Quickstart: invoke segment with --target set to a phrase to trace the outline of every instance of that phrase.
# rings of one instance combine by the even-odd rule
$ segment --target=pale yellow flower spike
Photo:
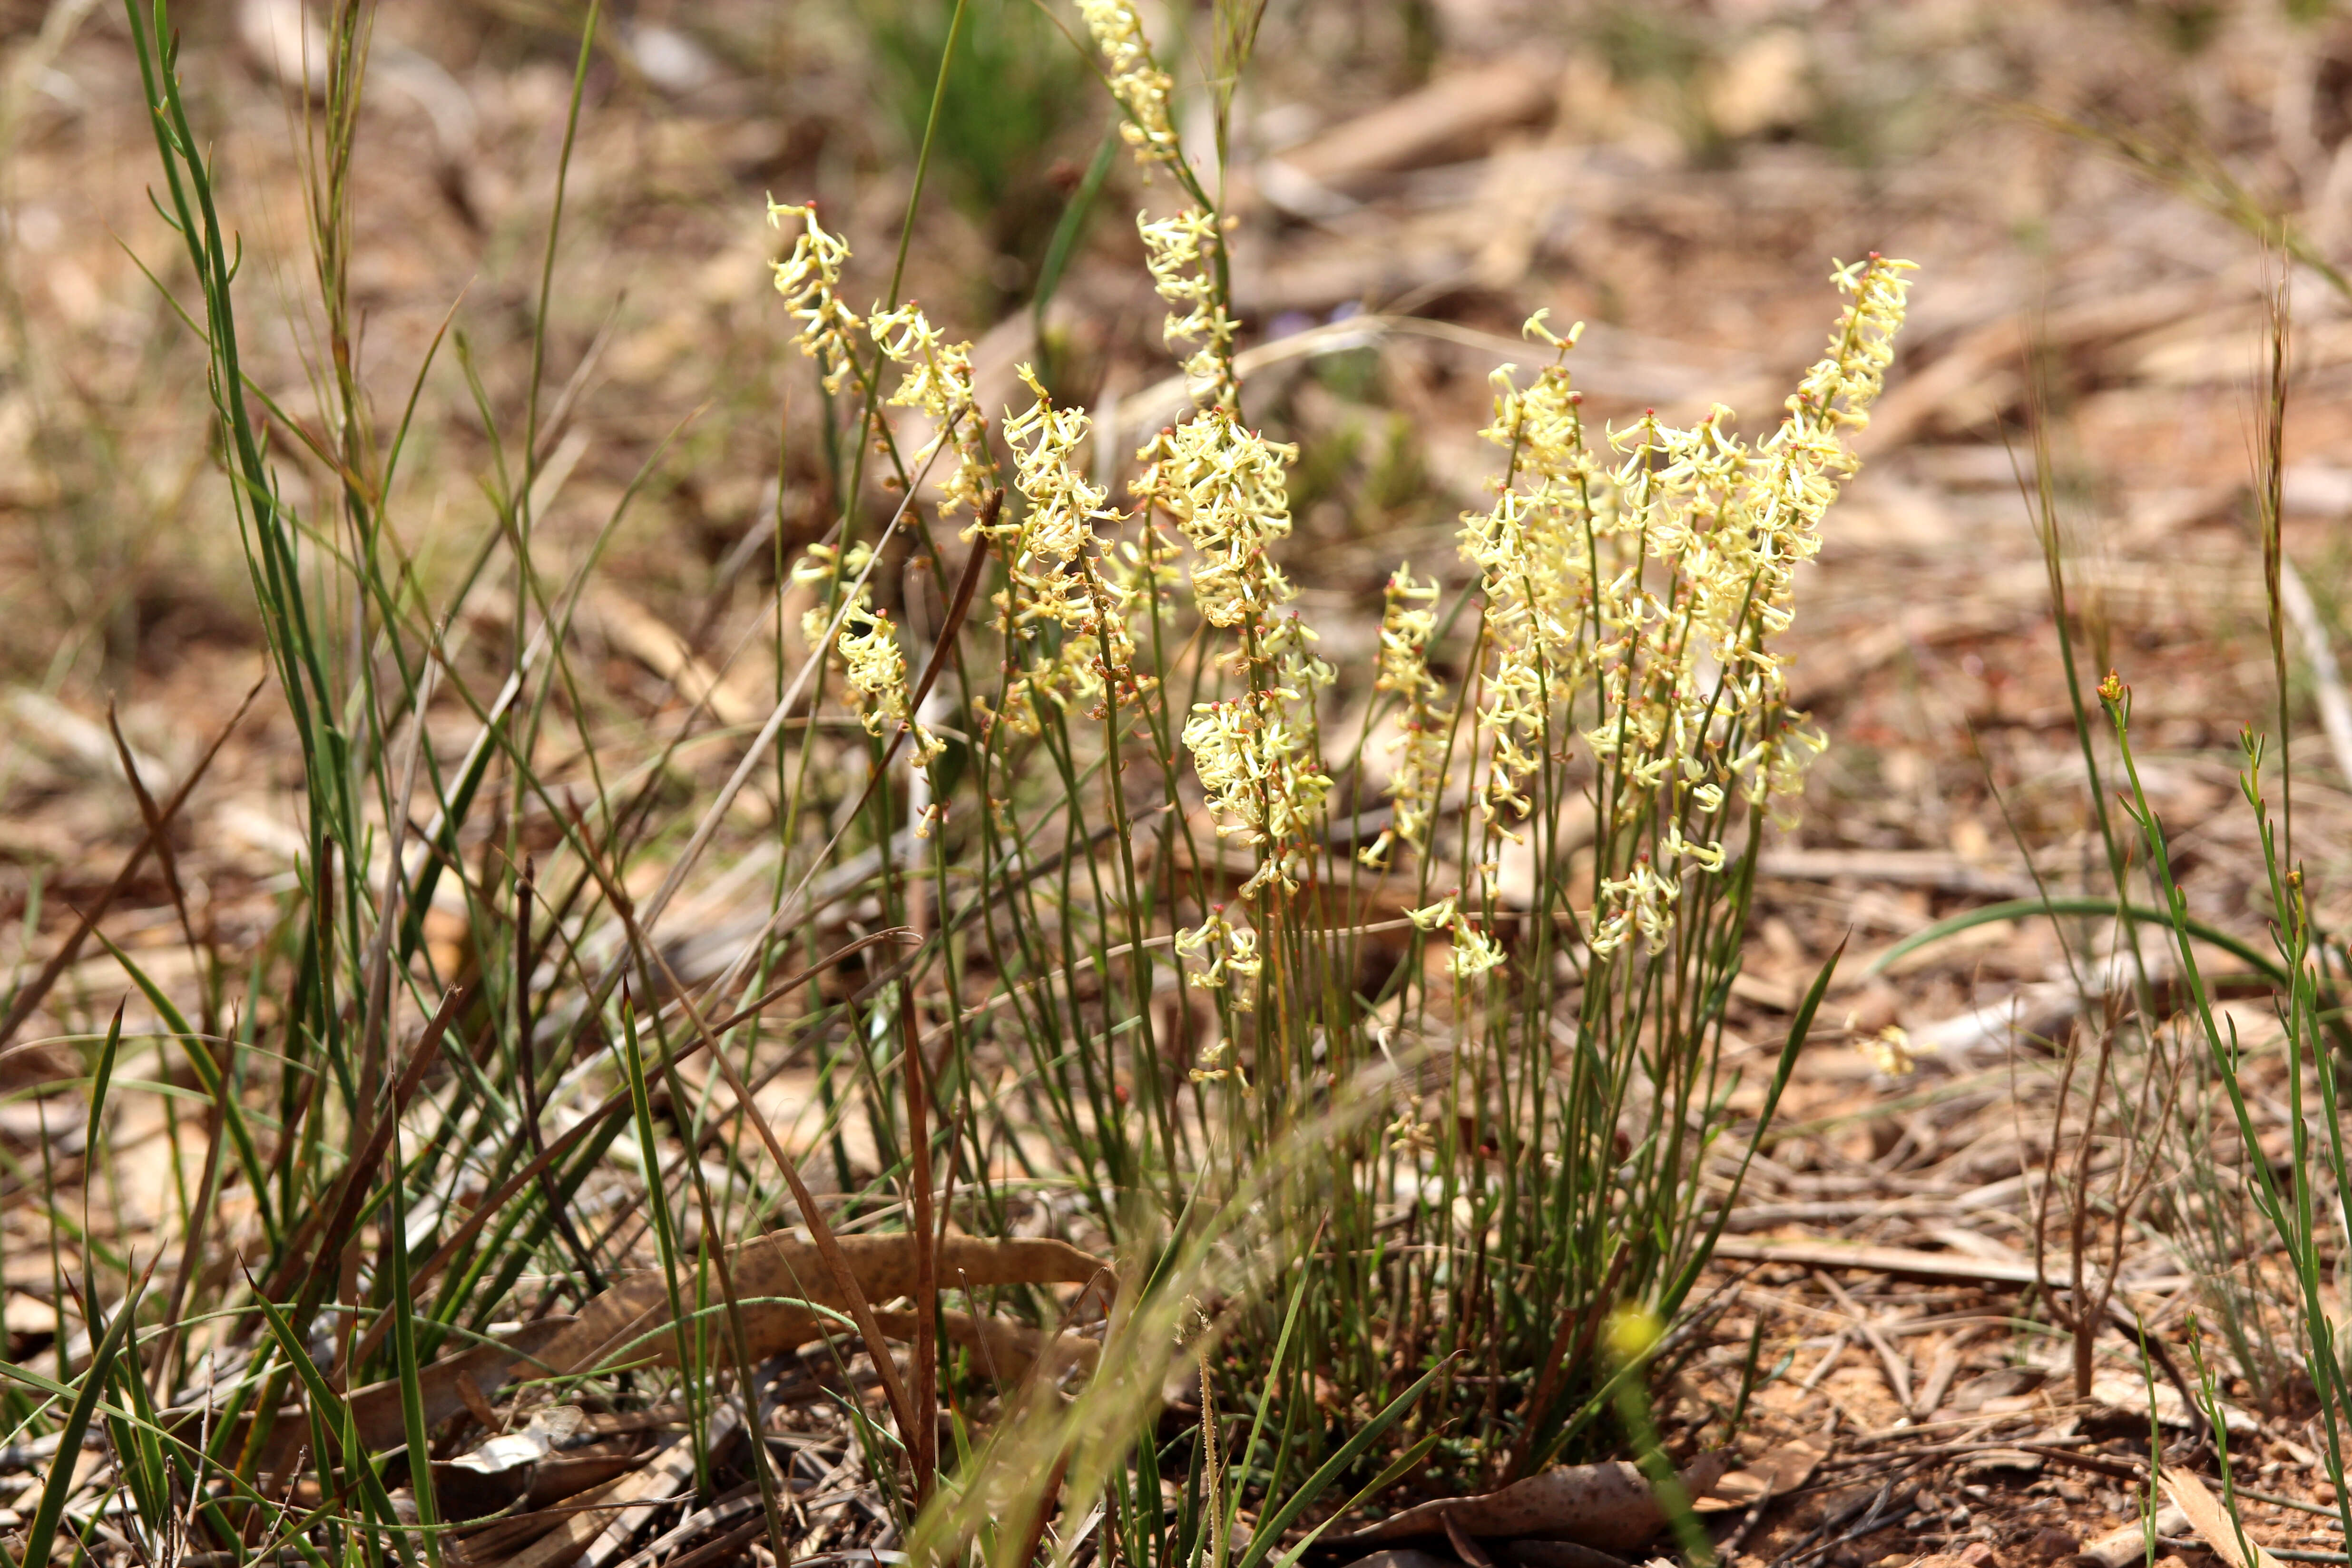
[[[1212,406],[1154,438],[1138,456],[1148,466],[1130,489],[1139,498],[1163,506],[1198,553],[1191,577],[1202,618],[1239,635],[1235,660],[1251,673],[1251,689],[1231,701],[1197,704],[1182,732],[1223,835],[1239,836],[1262,850],[1258,871],[1241,889],[1245,899],[1272,885],[1296,889],[1294,862],[1332,786],[1312,746],[1311,694],[1332,680],[1332,671],[1309,651],[1314,634],[1295,616],[1279,613],[1297,595],[1273,558],[1272,548],[1291,532],[1286,474],[1297,450],[1247,430],[1226,408]]]
[[[821,227],[814,204],[796,205],[778,204],[770,198],[767,217],[772,226],[782,228],[785,218],[799,219],[803,226],[787,258],[773,265],[776,290],[785,298],[792,314],[803,323],[796,336],[804,353],[818,362],[822,382],[828,393],[838,393],[853,364],[849,337],[865,324],[841,300],[838,291],[842,269],[850,254],[846,241]]]
[[[1098,570],[1101,545],[1094,525],[1120,519],[1105,489],[1083,478],[1077,458],[1087,439],[1091,422],[1083,408],[1056,409],[1029,364],[1017,371],[1034,396],[1030,408],[1006,421],[1003,433],[1015,458],[1015,484],[1029,502],[1020,522],[995,531],[1005,543],[1010,582],[1005,603],[1013,637],[1024,646],[1038,646],[1042,628],[1051,624],[1060,633],[1050,652],[1030,658],[1008,694],[1005,718],[1020,733],[1037,733],[1036,699],[1061,704],[1098,700],[1111,679],[1132,682],[1134,652],[1129,619],[1144,597],[1129,572]]]
[[[1649,847],[1602,880],[1589,942],[1603,956],[1636,937],[1654,951],[1671,939],[1683,890],[1690,878],[1726,874],[1724,815],[1734,794],[1759,810],[1795,795],[1823,740],[1787,709],[1786,658],[1769,647],[1793,621],[1796,568],[1818,552],[1821,519],[1858,462],[1842,438],[1863,426],[1882,384],[1903,315],[1912,263],[1872,257],[1832,274],[1847,301],[1824,358],[1805,374],[1778,429],[1753,448],[1731,433],[1731,410],[1718,406],[1689,428],[1673,428],[1652,413],[1608,437],[1613,468],[1590,447],[1564,358],[1579,334],[1553,334],[1538,311],[1525,331],[1562,356],[1522,389],[1509,366],[1495,374],[1495,420],[1483,434],[1513,452],[1514,467],[1487,511],[1465,516],[1462,549],[1479,571],[1486,605],[1483,700],[1473,726],[1481,773],[1475,795],[1491,833],[1504,837],[1530,806],[1526,792],[1567,712],[1599,713],[1582,739],[1606,772],[1618,829],[1639,829]]]
[[[902,382],[887,401],[893,406],[919,408],[934,425],[930,440],[903,458],[908,471],[919,471],[946,441],[953,440],[957,456],[956,468],[940,482],[942,515],[952,515],[960,505],[978,513],[988,492],[995,487],[995,464],[987,439],[986,418],[977,406],[969,342],[946,343],[916,303],[890,310],[877,310],[866,325],[885,357],[903,369]]]
[[[1188,342],[1201,345],[1186,358],[1183,367],[1197,396],[1206,391],[1211,403],[1231,415],[1238,410],[1238,387],[1233,365],[1234,344],[1239,326],[1227,311],[1216,279],[1214,251],[1223,242],[1214,216],[1192,205],[1172,217],[1154,221],[1139,213],[1137,227],[1147,249],[1147,267],[1159,295],[1173,308],[1163,320],[1163,339],[1171,350]]]
[[[910,762],[916,769],[924,769],[945,749],[942,742],[916,720],[911,709],[906,661],[890,616],[870,607],[870,588],[860,586],[842,619],[834,644],[863,728],[875,738],[887,741],[904,730],[908,733]],[[814,584],[840,575],[848,579],[863,572],[871,556],[870,547],[861,543],[842,553],[823,543],[810,546],[791,574],[794,582]],[[832,619],[822,605],[807,610],[802,623],[803,635],[813,648],[820,646]]]
[[[1438,705],[1443,688],[1427,668],[1428,644],[1435,630],[1436,584],[1415,584],[1407,563],[1401,563],[1387,585],[1380,638],[1380,664],[1374,689],[1396,693],[1401,698],[1400,733],[1389,745],[1399,756],[1388,787],[1392,822],[1359,856],[1360,862],[1371,868],[1385,868],[1393,845],[1401,842],[1424,852],[1444,782],[1449,713]]]
[[[1173,81],[1157,67],[1132,0],[1080,0],[1079,10],[1103,57],[1111,91],[1128,116],[1119,128],[1123,139],[1136,151],[1138,161],[1146,166],[1171,162],[1179,155],[1179,142],[1169,112]]]

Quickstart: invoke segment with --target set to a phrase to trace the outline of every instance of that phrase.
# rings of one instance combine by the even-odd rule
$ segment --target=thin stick
[[[902,1068],[908,1108],[913,1231],[916,1240],[915,1329],[911,1367],[916,1426],[907,1435],[914,1468],[918,1504],[928,1501],[933,1487],[938,1458],[936,1308],[938,1236],[934,1226],[929,1151],[930,1114],[928,1070],[917,1027],[911,984],[901,988],[900,1020],[904,1046]]]
[[[2314,696],[2333,761],[2347,783],[2352,783],[2352,696],[2347,694],[2327,629],[2302,575],[2290,560],[2281,556],[2279,588],[2282,607],[2296,631],[2314,684]]]
[[[152,826],[100,896],[80,917],[73,933],[13,1001],[5,1017],[0,1017],[0,1047],[5,1047],[79,956],[83,943],[143,865],[157,841],[157,833],[173,821],[249,708],[267,679],[266,675],[250,688],[232,716],[207,748],[189,775],[157,813]]]

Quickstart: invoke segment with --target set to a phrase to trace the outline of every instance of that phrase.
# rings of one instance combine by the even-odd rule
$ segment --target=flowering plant
[[[1269,438],[1246,416],[1224,216],[1194,175],[1171,115],[1177,89],[1125,0],[1080,5],[1137,162],[1179,189],[1175,209],[1137,222],[1192,406],[1133,450],[1129,482],[1087,468],[1094,424],[1024,364],[1024,408],[981,408],[968,344],[949,343],[914,305],[844,306],[845,246],[804,206],[771,208],[803,226],[776,279],[826,386],[868,389],[858,438],[896,461],[904,486],[951,453],[936,510],[974,515],[961,536],[989,568],[995,679],[961,673],[966,728],[929,727],[912,710],[898,624],[856,589],[831,648],[859,720],[877,742],[906,734],[911,789],[949,759],[983,806],[962,835],[935,837],[933,879],[976,885],[967,936],[942,937],[942,1023],[967,1080],[1003,1045],[1097,1222],[1117,1236],[1144,1194],[1171,1218],[1205,1188],[1231,1189],[1245,1147],[1297,1128],[1346,1076],[1379,1060],[1401,1068],[1391,1112],[1344,1167],[1318,1300],[1354,1289],[1445,1305],[1355,1342],[1363,1375],[1472,1341],[1497,1369],[1539,1359],[1554,1330],[1619,1291],[1670,1319],[1706,1248],[1691,1176],[1731,1120],[1719,1054],[1761,833],[1825,742],[1790,702],[1782,637],[1901,327],[1912,264],[1873,255],[1832,272],[1845,307],[1773,429],[1751,441],[1720,404],[1685,426],[1653,410],[1617,426],[1590,422],[1571,367],[1580,326],[1557,333],[1539,310],[1524,326],[1543,363],[1495,370],[1487,439],[1504,454],[1488,504],[1461,518],[1456,589],[1406,561],[1386,582],[1368,709],[1352,752],[1325,732],[1342,679],[1320,656],[1288,566],[1297,445]],[[821,545],[801,567],[835,605],[863,558]],[[1531,1444],[1574,1429],[1555,1386],[1521,1415]],[[1372,1239],[1401,1222],[1433,1239],[1428,1260],[1385,1259]],[[1466,1251],[1511,1259],[1515,1287],[1445,1261]],[[1383,804],[1365,803],[1367,750],[1387,760]]]

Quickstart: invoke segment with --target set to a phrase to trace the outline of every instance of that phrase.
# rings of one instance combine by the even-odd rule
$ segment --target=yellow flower
[[[1120,126],[1121,134],[1148,169],[1152,163],[1173,161],[1180,149],[1168,108],[1173,86],[1170,78],[1157,68],[1135,6],[1128,0],[1080,0],[1080,12],[1105,60],[1110,89],[1129,117]]]
[[[1286,489],[1287,468],[1298,457],[1296,445],[1267,441],[1221,408],[1210,408],[1161,433],[1137,454],[1145,469],[1130,489],[1138,498],[1162,504],[1202,558],[1192,574],[1195,598],[1204,617],[1219,627],[1234,628],[1255,617],[1264,619],[1296,597],[1296,592],[1271,556],[1271,548],[1291,534],[1292,525]]]
[[[1779,428],[1753,448],[1731,433],[1731,411],[1718,405],[1687,429],[1669,426],[1653,412],[1606,437],[1607,464],[1589,443],[1565,357],[1579,333],[1555,334],[1532,317],[1525,331],[1556,353],[1524,387],[1512,366],[1495,373],[1495,419],[1483,434],[1513,454],[1490,509],[1464,518],[1463,552],[1478,571],[1485,608],[1481,701],[1473,726],[1476,798],[1492,836],[1512,837],[1511,823],[1532,808],[1526,788],[1551,755],[1566,752],[1568,715],[1589,720],[1580,735],[1601,773],[1594,795],[1614,812],[1599,835],[1602,844],[1648,843],[1658,858],[1605,867],[1589,942],[1603,956],[1638,933],[1654,951],[1671,934],[1685,877],[1722,875],[1727,865],[1717,822],[1732,792],[1759,810],[1796,795],[1822,741],[1787,708],[1786,658],[1768,646],[1793,619],[1796,568],[1818,552],[1820,520],[1857,462],[1840,437],[1862,426],[1882,383],[1904,309],[1911,264],[1873,257],[1832,275],[1848,301],[1824,358],[1806,374]]]
[[[988,491],[994,488],[995,465],[987,440],[986,417],[977,406],[969,342],[947,343],[920,310],[911,302],[894,310],[877,310],[866,324],[883,354],[905,372],[888,404],[920,409],[933,424],[933,435],[922,447],[904,457],[908,471],[919,470],[943,444],[952,439],[957,448],[957,467],[940,484],[943,515],[951,515],[960,504],[978,512]]]
[[[1406,911],[1406,917],[1419,931],[1429,931],[1451,927],[1457,919],[1457,896],[1450,894],[1433,904]]]
[[[1902,1026],[1890,1025],[1858,1042],[1858,1048],[1877,1073],[1891,1078],[1907,1077],[1915,1070],[1919,1058],[1936,1053],[1932,1041],[1925,1046],[1914,1045]]]
[[[1204,967],[1188,973],[1188,983],[1195,988],[1223,990],[1232,979],[1255,979],[1264,965],[1255,931],[1229,921],[1221,904],[1213,908],[1199,927],[1179,930],[1173,942],[1180,955],[1204,963]],[[1234,989],[1234,1006],[1244,1012],[1255,1005],[1254,992],[1246,986]]]
[[[1198,555],[1191,574],[1196,603],[1205,621],[1238,633],[1237,661],[1251,682],[1250,690],[1229,701],[1196,704],[1182,734],[1223,834],[1237,834],[1264,849],[1259,870],[1242,889],[1246,897],[1278,880],[1287,891],[1297,884],[1291,862],[1332,787],[1312,744],[1311,694],[1332,679],[1331,669],[1311,655],[1314,633],[1295,616],[1276,614],[1297,595],[1270,552],[1292,530],[1285,480],[1297,449],[1247,430],[1225,408],[1210,407],[1160,434],[1138,455],[1148,467],[1130,489],[1140,499],[1165,508]]]
[[[1457,980],[1467,981],[1477,979],[1501,965],[1506,958],[1500,945],[1487,936],[1457,923],[1454,930],[1450,963],[1451,972]]]
[[[1400,841],[1424,852],[1443,787],[1450,715],[1437,704],[1443,689],[1427,668],[1428,644],[1435,630],[1436,584],[1415,584],[1407,563],[1401,563],[1387,585],[1380,638],[1380,664],[1374,689],[1397,693],[1402,700],[1400,731],[1389,749],[1401,754],[1387,788],[1392,809],[1391,824],[1358,856],[1362,864],[1376,869],[1386,866],[1391,847]]]
[[[1194,382],[1206,384],[1215,405],[1230,413],[1237,409],[1237,390],[1231,362],[1238,323],[1226,312],[1214,255],[1223,241],[1215,216],[1196,205],[1168,218],[1153,221],[1139,214],[1137,224],[1147,250],[1147,268],[1160,295],[1173,308],[1163,320],[1163,337],[1171,350],[1181,343],[1198,342],[1201,346],[1186,359],[1184,369]]]
[[[1274,880],[1294,890],[1297,879],[1284,861],[1283,845],[1299,839],[1319,812],[1331,784],[1312,754],[1306,734],[1293,723],[1287,711],[1297,694],[1275,688],[1224,701],[1195,704],[1181,737],[1192,756],[1220,836],[1236,836],[1267,849],[1257,874],[1241,889],[1246,898]]]
[[[865,324],[839,298],[840,272],[851,254],[846,241],[821,227],[814,203],[792,205],[769,200],[768,219],[772,226],[781,228],[784,218],[797,218],[803,226],[789,257],[773,266],[776,290],[785,298],[792,314],[803,322],[796,336],[804,353],[817,361],[826,392],[838,393],[853,364],[849,337]]]
[[[903,730],[909,733],[911,765],[925,769],[945,748],[912,714],[906,663],[890,616],[870,606],[870,588],[860,585],[843,615],[833,644],[863,727],[871,736],[887,741]],[[859,543],[845,553],[823,543],[810,546],[790,574],[796,583],[853,581],[872,559],[870,547]],[[821,605],[804,613],[803,633],[813,649],[821,649],[833,616]]]
[[[865,729],[877,739],[887,739],[902,729],[911,732],[913,766],[924,767],[945,749],[942,743],[917,721],[910,710],[907,668],[892,620],[887,612],[865,609],[861,605],[845,617],[835,643]]]

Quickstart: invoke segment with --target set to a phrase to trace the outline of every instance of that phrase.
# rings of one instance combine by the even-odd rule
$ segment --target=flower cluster
[[[1237,325],[1226,308],[1222,226],[1215,212],[1195,203],[1173,216],[1154,220],[1139,213],[1137,224],[1147,250],[1147,264],[1157,290],[1171,307],[1162,332],[1171,349],[1181,343],[1197,344],[1185,362],[1186,374],[1209,393],[1212,403],[1230,412],[1238,412],[1238,385],[1232,363]],[[1132,0],[1080,0],[1080,10],[1101,55],[1111,90],[1126,114],[1120,132],[1148,172],[1155,165],[1176,166],[1182,152],[1170,114],[1171,79],[1157,67]]]
[[[1029,503],[1022,521],[1013,528],[1013,581],[1023,592],[1021,614],[1024,621],[1050,619],[1069,629],[1085,626],[1093,608],[1073,571],[1094,542],[1094,523],[1118,520],[1121,514],[1108,504],[1108,490],[1084,478],[1074,461],[1086,441],[1091,421],[1084,408],[1056,409],[1029,364],[1023,363],[1016,373],[1033,395],[1032,407],[1008,421],[1003,433],[1014,454],[1016,485]]]
[[[1796,793],[1822,740],[1786,707],[1786,658],[1769,645],[1792,620],[1796,567],[1818,552],[1820,519],[1857,462],[1840,436],[1861,426],[1880,387],[1902,319],[1910,263],[1873,258],[1833,275],[1849,300],[1824,358],[1806,374],[1777,430],[1752,448],[1731,431],[1731,411],[1718,405],[1686,429],[1650,415],[1607,437],[1608,464],[1591,448],[1564,358],[1574,342],[1529,321],[1528,333],[1560,352],[1523,390],[1507,367],[1496,374],[1496,420],[1484,434],[1514,453],[1492,508],[1465,519],[1463,551],[1479,571],[1486,605],[1483,701],[1475,720],[1485,767],[1477,795],[1491,831],[1503,836],[1529,807],[1524,786],[1561,743],[1560,722],[1580,708],[1591,720],[1581,735],[1602,772],[1596,795],[1610,816],[1599,837],[1625,858],[1603,868],[1588,942],[1603,956],[1638,934],[1654,951],[1669,940],[1686,879],[1722,872],[1725,816],[1735,795],[1757,809]]]
[[[1202,963],[1205,966],[1189,973],[1189,984],[1199,989],[1225,990],[1233,979],[1255,980],[1264,967],[1255,930],[1234,924],[1227,918],[1223,905],[1213,906],[1200,927],[1179,930],[1173,942],[1180,954]],[[1235,1009],[1247,1012],[1255,1005],[1253,989],[1245,985],[1231,987]]]
[[[1221,407],[1200,410],[1181,425],[1160,431],[1136,456],[1145,469],[1130,489],[1137,498],[1163,507],[1201,558],[1192,574],[1195,599],[1205,620],[1227,630],[1269,617],[1297,596],[1269,549],[1290,533],[1292,526],[1286,488],[1287,467],[1298,457],[1296,445],[1267,441]]]
[[[1015,484],[1029,503],[1019,521],[992,530],[1007,562],[1009,585],[1000,599],[1009,645],[1027,645],[1031,654],[1007,689],[1003,716],[1020,733],[1037,733],[1036,699],[1061,703],[1096,700],[1112,682],[1132,687],[1134,653],[1128,620],[1140,589],[1121,558],[1105,556],[1094,525],[1122,516],[1108,501],[1107,489],[1085,479],[1076,463],[1091,425],[1083,408],[1056,409],[1029,364],[1017,373],[1034,395],[1031,408],[1007,421],[1003,432],[1015,457]]]
[[[945,443],[954,443],[957,466],[940,484],[942,515],[951,515],[960,505],[979,512],[988,493],[996,487],[994,459],[988,444],[986,417],[977,405],[969,342],[947,343],[918,305],[911,302],[892,310],[876,310],[869,321],[871,335],[886,358],[904,370],[900,384],[888,400],[889,405],[919,409],[930,422],[933,433],[926,444],[903,458],[909,471],[919,470]]]
[[[1145,166],[1174,160],[1179,154],[1179,144],[1169,110],[1173,82],[1157,67],[1132,0],[1080,0],[1081,15],[1104,58],[1110,89],[1128,117],[1119,131]]]
[[[887,740],[904,731],[910,736],[912,766],[922,770],[944,750],[943,744],[913,715],[905,658],[890,615],[871,607],[869,588],[860,584],[843,617],[834,644],[863,728],[877,739]],[[871,557],[870,548],[860,543],[844,554],[823,543],[811,546],[793,572],[793,581],[811,584],[853,579],[863,573]],[[809,609],[803,619],[803,634],[813,648],[821,647],[832,617],[822,605]]]
[[[1428,668],[1428,645],[1435,630],[1436,584],[1416,584],[1407,563],[1401,563],[1386,585],[1375,690],[1396,694],[1401,702],[1400,732],[1389,748],[1399,755],[1388,789],[1392,809],[1391,823],[1358,856],[1362,864],[1374,869],[1387,866],[1393,845],[1402,842],[1424,854],[1444,779],[1449,715],[1439,704],[1442,688]]]
[[[1514,453],[1515,464],[1488,511],[1464,517],[1463,553],[1479,570],[1486,605],[1486,663],[1475,730],[1486,752],[1476,798],[1489,826],[1505,834],[1531,806],[1523,786],[1541,763],[1552,708],[1569,703],[1590,678],[1594,612],[1614,585],[1601,580],[1594,552],[1593,498],[1605,480],[1584,444],[1580,402],[1565,364],[1555,362],[1522,391],[1507,365],[1494,373],[1495,417],[1481,436]],[[1581,325],[1561,339],[1544,329],[1540,312],[1527,323],[1528,333],[1555,345],[1564,358]]]
[[[816,360],[826,392],[838,393],[853,364],[850,337],[865,324],[839,296],[840,273],[850,254],[846,240],[822,228],[814,203],[799,205],[778,204],[770,199],[767,216],[772,226],[782,228],[783,218],[798,218],[803,226],[788,258],[773,265],[775,287],[787,301],[790,312],[803,323],[796,335],[804,353]]]
[[[1246,429],[1228,409],[1213,405],[1160,434],[1137,455],[1147,467],[1131,489],[1139,499],[1166,510],[1198,556],[1192,574],[1196,604],[1206,622],[1238,634],[1234,662],[1248,684],[1245,693],[1227,701],[1197,704],[1182,732],[1223,834],[1238,834],[1262,850],[1259,870],[1244,889],[1246,897],[1275,881],[1294,889],[1301,841],[1331,789],[1312,734],[1313,693],[1330,683],[1333,672],[1310,652],[1315,634],[1296,616],[1280,613],[1297,595],[1270,552],[1291,531],[1286,473],[1297,450]]]
[[[1424,931],[1446,931],[1451,933],[1450,972],[1458,981],[1475,981],[1501,966],[1507,955],[1497,941],[1469,923],[1460,910],[1460,893],[1458,889],[1430,906],[1406,910],[1406,917],[1415,928]]]
[[[1321,767],[1313,741],[1292,714],[1298,694],[1286,689],[1254,690],[1234,700],[1195,704],[1181,737],[1193,759],[1220,836],[1238,836],[1262,850],[1258,868],[1239,890],[1245,900],[1277,882],[1286,891],[1296,891],[1302,841],[1320,812],[1332,784]]]
[[[816,360],[825,391],[837,395],[855,370],[854,335],[867,331],[883,356],[904,373],[887,405],[920,410],[933,426],[929,440],[906,458],[909,469],[920,468],[948,442],[955,445],[957,466],[940,482],[945,515],[962,506],[977,511],[995,484],[994,460],[988,444],[986,416],[977,405],[969,342],[949,343],[914,302],[895,308],[873,307],[870,320],[862,319],[842,300],[841,275],[851,253],[846,240],[822,228],[814,204],[778,204],[771,200],[767,211],[772,227],[793,217],[803,225],[788,258],[773,265],[776,287],[801,324],[796,335],[804,353]]]
[[[1187,343],[1198,345],[1184,361],[1184,373],[1196,385],[1196,393],[1205,390],[1213,405],[1231,413],[1238,408],[1238,385],[1232,363],[1238,324],[1226,310],[1218,271],[1223,234],[1216,216],[1195,205],[1171,217],[1154,220],[1139,213],[1137,226],[1146,247],[1148,270],[1160,297],[1171,307],[1163,321],[1163,338],[1171,350]]]
[[[1856,432],[1867,426],[1869,405],[1883,390],[1885,374],[1894,361],[1894,341],[1903,325],[1910,281],[1906,274],[1916,269],[1916,262],[1884,258],[1874,252],[1855,264],[1834,264],[1833,283],[1853,300],[1831,336],[1827,355],[1812,366],[1786,405],[1792,416]],[[1857,464],[1849,457],[1840,471],[1850,474]]]

